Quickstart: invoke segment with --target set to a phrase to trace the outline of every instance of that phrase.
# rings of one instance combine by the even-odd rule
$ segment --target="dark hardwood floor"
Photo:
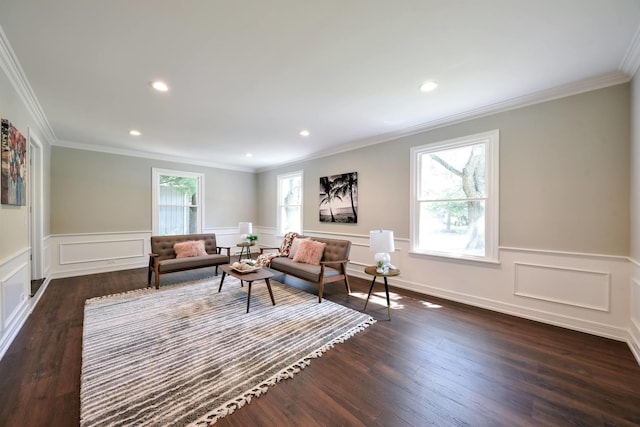
[[[640,425],[640,368],[625,343],[529,321],[431,297],[394,289],[392,321],[388,321],[386,307],[381,299],[370,303],[367,310],[378,322],[315,360],[299,374],[272,387],[269,392],[219,422],[217,426],[623,426]],[[83,313],[84,301],[88,298],[146,287],[146,269],[53,280],[32,314],[0,363],[0,426],[76,426],[79,422],[79,399]],[[352,278],[353,296],[347,296],[341,284],[330,284],[324,290],[327,299],[358,310],[362,309],[369,282]],[[162,284],[207,277],[211,270],[162,276]],[[315,292],[314,285],[304,288]]]

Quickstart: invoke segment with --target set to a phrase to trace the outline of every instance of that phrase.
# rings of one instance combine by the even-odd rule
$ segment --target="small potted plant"
[[[253,246],[258,239],[258,235],[254,234],[250,234],[248,236],[247,234],[247,239]]]
[[[383,261],[377,261],[376,264],[376,272],[379,273],[383,273],[384,269],[384,265]]]

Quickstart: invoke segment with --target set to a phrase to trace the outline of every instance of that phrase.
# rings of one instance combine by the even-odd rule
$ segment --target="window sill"
[[[494,265],[501,265],[500,259],[494,258],[485,258],[469,256],[448,254],[433,252],[429,252],[409,251],[409,255],[416,256],[426,258],[430,258],[435,259],[441,261],[449,261],[467,263],[474,263]]]

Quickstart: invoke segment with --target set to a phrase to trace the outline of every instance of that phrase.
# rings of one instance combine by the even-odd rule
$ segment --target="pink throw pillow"
[[[319,265],[323,254],[326,243],[318,242],[310,240],[306,241],[303,240],[299,245],[296,253],[292,261],[315,265]]]
[[[200,240],[201,241],[188,241],[176,243],[174,245],[174,250],[176,254],[176,258],[183,258],[207,255],[204,245],[204,241]]]
[[[293,259],[298,250],[299,247],[301,242],[311,239],[307,238],[298,238],[296,237],[293,241],[290,250],[289,254],[289,258]]]

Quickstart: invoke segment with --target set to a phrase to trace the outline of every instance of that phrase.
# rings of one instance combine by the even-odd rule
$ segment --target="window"
[[[303,181],[303,175],[302,170],[288,174],[277,176],[278,184],[278,216],[277,220],[278,224],[278,231],[281,236],[288,232],[292,232],[302,233],[302,209],[303,191],[302,187]]]
[[[411,244],[413,252],[434,255],[494,262],[498,262],[498,212],[499,208],[498,189],[498,167],[499,131],[495,130],[489,132],[417,147],[411,149],[412,202],[411,211]]]
[[[152,201],[153,205],[152,226],[154,235],[171,235],[200,233],[202,229],[203,209],[202,203],[204,191],[204,174],[176,171],[153,168],[153,192]]]

